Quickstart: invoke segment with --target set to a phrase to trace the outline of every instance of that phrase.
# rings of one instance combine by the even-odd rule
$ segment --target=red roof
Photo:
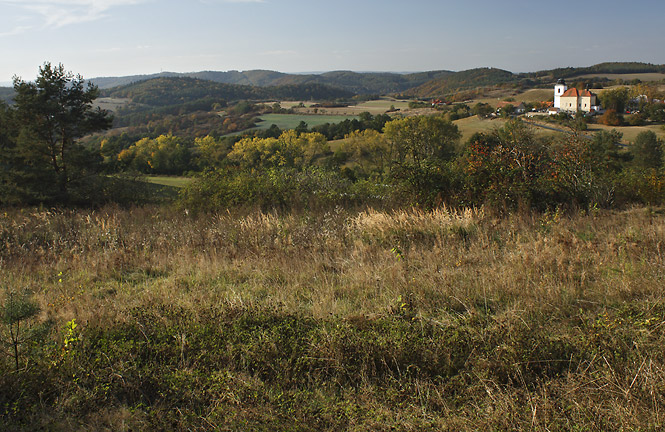
[[[576,88],[571,88],[561,95],[561,97],[588,97],[593,96],[593,94],[587,90],[579,90]]]

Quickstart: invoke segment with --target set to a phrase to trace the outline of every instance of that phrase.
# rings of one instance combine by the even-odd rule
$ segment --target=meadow
[[[8,209],[0,215],[0,298],[5,312],[13,293],[25,292],[40,311],[20,321],[25,340],[18,348],[18,368],[11,353],[0,358],[0,417],[6,430],[443,430],[657,431],[665,428],[665,332],[665,253],[665,209],[652,208],[511,214],[499,217],[484,209],[391,210],[335,208],[327,211],[257,212],[188,215],[176,208],[147,206],[126,209],[112,206],[89,210]],[[0,333],[5,342],[11,338],[6,324]]]
[[[608,126],[600,124],[590,124],[588,127],[588,133],[595,133],[601,131],[608,131],[615,130],[619,132],[623,135],[622,140],[623,144],[628,144],[634,142],[638,135],[642,132],[651,131],[657,135],[661,139],[665,139],[665,128],[660,124],[641,126]]]
[[[163,186],[178,188],[182,188],[189,184],[192,180],[191,178],[178,176],[149,176],[145,179],[150,183]]]
[[[473,134],[480,133],[488,134],[505,125],[505,120],[501,118],[492,118],[484,119],[474,115],[472,116],[457,120],[453,122],[459,129],[461,136],[460,142],[466,143]]]

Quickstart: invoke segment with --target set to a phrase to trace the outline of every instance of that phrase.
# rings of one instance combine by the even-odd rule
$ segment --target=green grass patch
[[[178,188],[182,188],[188,185],[193,179],[187,177],[171,176],[149,176],[145,179],[150,183],[164,186],[168,186]]]

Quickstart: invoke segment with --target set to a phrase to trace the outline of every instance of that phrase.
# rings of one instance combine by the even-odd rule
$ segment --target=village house
[[[500,101],[497,105],[497,111],[509,105],[513,106],[514,111],[512,111],[516,114],[522,114],[525,112],[526,108],[523,102],[517,103],[516,102]]]

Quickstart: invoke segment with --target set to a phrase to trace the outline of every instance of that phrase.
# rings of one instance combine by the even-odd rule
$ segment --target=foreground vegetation
[[[112,126],[108,113],[92,108],[98,89],[70,73],[46,63],[35,84],[15,79],[16,105],[0,108],[0,289],[0,425],[9,430],[604,430],[663,430],[665,302],[663,298],[665,209],[665,147],[653,130],[637,134],[628,150],[621,145],[622,133],[612,129],[588,135],[585,122],[568,120],[569,134],[539,135],[523,121],[506,119],[495,128],[479,130],[463,141],[455,120],[483,117],[487,106],[456,105],[440,115],[398,119],[363,112],[355,119],[310,128],[303,122],[288,132],[275,126],[251,136],[225,138],[198,134],[191,142],[172,133],[146,136],[134,142],[126,136],[105,139],[97,146],[81,145],[84,137]],[[224,115],[228,131],[253,121],[255,106],[239,102]],[[204,129],[195,116],[168,115]]]
[[[320,430],[663,430],[665,402],[664,299],[663,295],[665,219],[664,209],[636,208],[620,211],[526,213],[498,218],[484,210],[388,211],[338,209],[314,212],[185,215],[182,211],[151,207],[128,209],[106,207],[95,210],[10,210],[0,215],[2,340],[10,350],[0,358],[0,421],[7,430]]]

